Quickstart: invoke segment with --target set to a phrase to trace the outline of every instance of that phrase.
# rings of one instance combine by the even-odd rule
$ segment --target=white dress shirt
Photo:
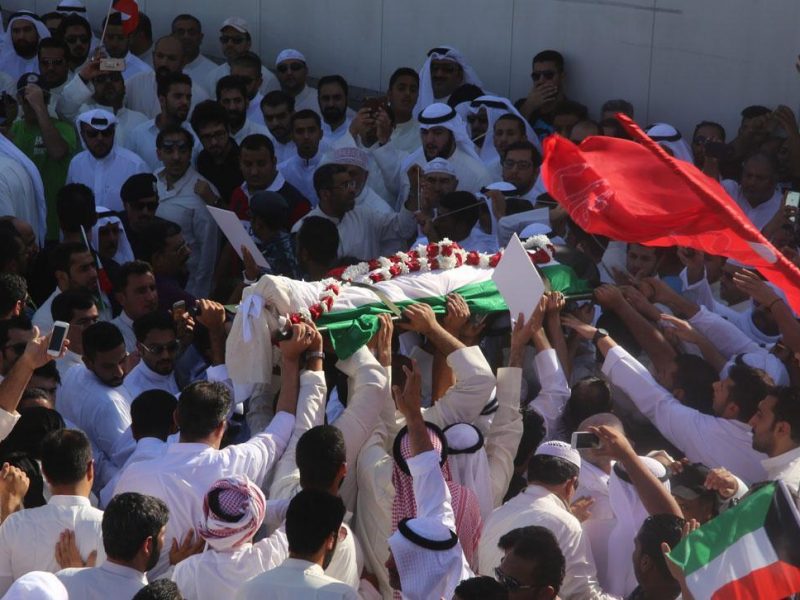
[[[203,502],[206,493],[213,483],[221,478],[236,475],[245,475],[258,485],[263,485],[265,477],[280,457],[289,441],[294,423],[294,415],[280,411],[267,428],[244,443],[228,446],[220,451],[202,443],[171,443],[162,457],[129,465],[119,478],[115,494],[131,491],[152,495],[163,500],[170,509],[170,517],[167,527],[165,544],[169,547],[173,539],[182,539],[190,529],[196,528],[203,518]],[[162,552],[159,562],[150,572],[153,578],[163,575],[168,567],[168,552]]]
[[[133,451],[121,467],[101,490],[99,494],[100,507],[106,507],[113,497],[117,482],[126,468],[133,464],[160,457],[166,452],[167,443],[158,438],[146,437],[138,440]]]
[[[271,600],[358,600],[360,597],[354,589],[345,584],[325,575],[320,565],[304,560],[293,558],[288,558],[281,565],[254,578],[241,587],[235,596],[236,600],[261,600],[267,598]]]
[[[104,384],[84,365],[77,365],[69,370],[60,390],[58,398],[58,410],[65,419],[69,419],[86,434],[103,454],[109,459],[113,456],[113,448],[115,443],[131,425],[130,410],[131,399],[124,386],[113,388]]]
[[[66,183],[81,183],[91,188],[94,193],[96,204],[118,212],[124,210],[120,195],[120,189],[130,176],[140,173],[146,173],[152,171],[139,156],[115,143],[115,145],[107,156],[101,159],[96,158],[87,149],[79,153],[71,160],[68,171]]]
[[[131,598],[143,587],[148,583],[145,574],[132,568],[107,561],[101,565],[91,568],[70,568],[59,571],[56,575],[67,589],[70,598],[85,600],[108,600],[112,598],[123,600]]]
[[[797,493],[800,486],[800,447],[792,450],[776,456],[763,460],[762,464],[770,480],[783,480],[792,493]]]
[[[290,184],[297,188],[304,197],[311,203],[312,207],[316,207],[320,202],[313,184],[313,176],[315,171],[322,163],[324,152],[323,146],[320,144],[317,154],[310,159],[304,159],[295,153],[287,160],[278,164],[278,170]]]
[[[215,88],[207,88],[207,80],[209,73],[216,69],[219,65],[208,58],[200,52],[197,57],[187,64],[183,66],[182,71],[192,79],[192,82],[200,85],[210,98],[215,98]]]
[[[153,68],[138,57],[130,52],[124,57],[125,65],[125,70],[121,73],[125,82],[129,81],[132,77],[141,73],[153,72]]]
[[[236,144],[240,146],[243,140],[249,135],[258,134],[266,136],[272,141],[272,136],[266,126],[257,122],[251,120],[247,118],[244,124],[236,133],[232,133],[232,136]]]
[[[137,155],[148,165],[147,172],[154,172],[164,167],[157,154],[156,140],[160,130],[156,124],[156,119],[154,117],[141,123],[132,129],[127,135],[125,147]],[[180,125],[194,137],[193,154],[193,163],[202,148],[201,144],[187,121]]]
[[[142,393],[146,391],[156,389],[165,391],[177,397],[180,392],[180,389],[175,379],[174,372],[164,375],[157,373],[151,369],[145,364],[144,360],[140,360],[138,364],[129,372],[124,381],[124,386],[127,390],[131,398],[134,399]]]
[[[103,512],[91,506],[89,499],[81,496],[56,495],[51,497],[46,505],[27,509],[12,514],[0,525],[0,594],[4,593],[14,580],[28,572],[37,570],[55,573],[60,569],[55,557],[55,547],[63,531],[67,529],[74,531],[76,543],[82,557],[86,559],[92,551],[98,551],[98,565],[104,560],[101,525]]]
[[[525,490],[494,511],[489,519],[484,524],[479,545],[479,570],[481,574],[492,576],[494,568],[500,565],[504,552],[496,546],[500,537],[516,528],[532,525],[543,526],[553,533],[565,558],[566,570],[559,596],[565,600],[596,599],[605,597],[597,582],[595,565],[588,541],[582,530],[580,522],[572,514],[562,499],[542,486],[530,484]]]
[[[642,412],[668,440],[682,451],[690,461],[702,463],[710,468],[724,467],[749,484],[765,479],[766,473],[761,463],[766,456],[752,449],[752,429],[745,423],[704,414],[682,404],[664,388],[659,385],[641,364],[620,346],[614,346],[607,355],[602,370],[612,384],[621,388]]]
[[[39,221],[42,213],[39,209],[33,182],[29,174],[20,162],[6,155],[0,155],[0,216],[11,215],[28,222],[36,233],[44,224]]]
[[[142,113],[152,119],[162,111],[157,96],[157,85],[154,71],[138,73],[126,81],[126,90],[125,105],[131,109]],[[191,100],[190,115],[197,104],[210,98],[204,88],[193,81],[191,89],[192,96]]]
[[[111,322],[113,324],[119,329],[123,336],[125,343],[126,351],[130,353],[136,351],[136,346],[137,340],[133,328],[133,321],[123,309],[118,316],[114,318]]]
[[[209,72],[207,70],[205,76],[201,74],[200,77],[204,77],[204,86],[210,97],[216,98],[216,83],[223,77],[231,74],[230,65],[225,62],[216,66]],[[280,89],[280,85],[276,77],[272,72],[262,65],[261,67],[262,83],[259,88],[259,92],[264,95],[272,91]],[[301,109],[295,104],[295,111]]]
[[[199,180],[208,181],[190,166],[184,175],[172,187],[168,187],[164,170],[156,172],[159,204],[155,215],[180,225],[186,243],[192,251],[187,263],[189,276],[185,290],[196,298],[206,298],[210,296],[213,271],[216,263],[218,244],[218,227],[208,210],[206,203],[194,191],[195,186]],[[212,183],[208,182],[214,192],[218,194]]]
[[[757,229],[761,230],[775,215],[781,209],[783,202],[783,195],[777,187],[772,196],[766,201],[756,207],[752,207],[745,197],[741,185],[733,180],[723,180],[721,183],[726,192],[732,197],[737,204],[754,225]]]
[[[19,420],[21,416],[18,412],[10,413],[4,409],[0,408],[0,441],[6,438]]]

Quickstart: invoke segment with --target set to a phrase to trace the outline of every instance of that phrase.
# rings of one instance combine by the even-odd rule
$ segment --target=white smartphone
[[[598,436],[594,433],[583,431],[575,431],[571,437],[571,446],[575,449],[600,448],[600,441]]]
[[[785,194],[785,198],[784,202],[785,206],[792,207],[796,209],[800,206],[800,192],[796,191],[787,191]],[[795,222],[795,217],[793,216],[789,218],[791,222]]]
[[[51,356],[58,357],[61,353],[69,328],[69,323],[61,321],[54,322],[47,350],[47,354]]]

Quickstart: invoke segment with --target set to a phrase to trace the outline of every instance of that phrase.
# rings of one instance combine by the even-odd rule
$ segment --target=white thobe
[[[207,80],[210,72],[214,71],[219,65],[205,56],[200,52],[197,57],[182,67],[182,72],[190,77],[192,82],[200,86],[207,94],[212,99],[216,97],[215,92],[215,88],[207,88]]]
[[[236,132],[231,134],[234,140],[235,140],[236,144],[240,146],[243,140],[249,135],[258,134],[266,136],[272,141],[272,136],[266,126],[257,122],[251,121],[248,117],[245,121],[244,125]]]
[[[278,170],[291,185],[293,185],[311,203],[312,207],[317,207],[319,200],[313,182],[313,174],[322,163],[324,152],[321,144],[316,155],[310,159],[304,159],[295,153],[287,160],[278,164]]]
[[[83,600],[107,600],[111,598],[127,599],[132,597],[143,587],[148,583],[145,574],[132,568],[107,561],[101,565],[91,568],[70,568],[59,571],[56,575],[66,588],[70,598],[79,598]]]
[[[126,147],[131,151],[138,155],[147,165],[146,171],[153,172],[163,168],[163,164],[158,157],[156,143],[157,137],[160,131],[155,122],[155,117],[141,123],[128,132],[127,136]],[[199,140],[196,136],[188,123],[185,122],[180,125],[194,137],[193,154],[193,164],[202,147]]]
[[[338,126],[334,131],[327,122],[323,121],[322,126],[323,135],[329,143],[333,144],[343,136],[349,132],[349,128],[352,121],[356,114],[357,113],[348,107],[346,110],[346,116],[344,122]]]
[[[206,298],[210,296],[213,271],[216,263],[218,244],[218,228],[209,211],[205,202],[194,191],[195,186],[199,180],[206,181],[216,194],[218,193],[212,184],[190,167],[184,175],[169,189],[163,169],[156,173],[159,202],[155,215],[180,225],[185,240],[192,252],[187,263],[189,276],[185,290],[196,298]]]
[[[110,153],[102,159],[97,159],[87,149],[79,153],[71,160],[68,171],[66,183],[81,183],[91,188],[94,193],[96,205],[105,207],[113,211],[120,212],[124,210],[120,194],[121,187],[131,175],[152,171],[138,155],[115,144]]]
[[[516,528],[532,525],[544,526],[554,535],[565,558],[565,576],[558,595],[565,600],[605,598],[597,582],[595,565],[587,537],[583,533],[580,523],[572,514],[563,500],[542,486],[530,484],[525,490],[494,511],[489,519],[484,524],[479,545],[479,570],[481,574],[493,576],[494,568],[500,565],[503,558],[503,551],[496,546],[501,536]]]
[[[120,314],[111,321],[121,332],[125,341],[126,352],[133,353],[136,349],[136,337],[133,328],[133,321],[124,310]]]
[[[58,410],[64,418],[69,420],[86,433],[102,454],[109,459],[113,456],[113,448],[115,443],[131,425],[130,410],[131,399],[124,386],[113,388],[102,383],[97,376],[83,365],[77,365],[70,369],[62,384],[58,398]]]
[[[340,219],[328,215],[319,207],[314,208],[293,226],[292,231],[297,233],[307,217],[321,217],[332,221],[337,227],[339,234],[339,248],[338,257],[350,256],[363,260],[369,260],[380,255],[381,244],[386,238],[407,239],[414,235],[416,227],[415,214],[404,208],[397,212],[378,212],[363,205],[357,205]]]
[[[15,83],[23,74],[32,72],[39,74],[38,56],[36,54],[31,58],[27,59],[19,55],[13,49],[9,49],[10,51],[4,59],[0,63],[0,72],[7,74]],[[5,39],[2,44],[13,44],[8,34]]]
[[[131,52],[128,52],[124,58],[125,64],[125,68],[122,74],[124,81],[128,82],[132,77],[141,73],[153,72],[153,68]]]
[[[148,494],[162,499],[169,506],[170,514],[166,534],[166,545],[170,545],[173,538],[179,540],[203,521],[203,502],[206,493],[213,483],[221,478],[236,475],[245,475],[258,485],[262,485],[266,476],[286,448],[294,423],[294,415],[280,411],[267,428],[244,443],[228,446],[220,451],[203,443],[178,443],[169,445],[164,456],[130,465],[121,475],[114,494],[132,491]],[[168,552],[163,552],[158,563],[150,572],[153,579],[163,575],[168,567]]]
[[[68,349],[67,349],[63,357],[56,359],[56,366],[62,382],[65,378],[68,370],[75,365],[83,364],[82,356]]]
[[[10,413],[4,409],[0,408],[0,441],[6,438],[19,420],[21,416],[18,412]]]
[[[755,207],[751,206],[745,197],[742,188],[740,184],[733,180],[724,180],[720,183],[728,194],[737,204],[758,230],[762,230],[778,211],[782,209],[783,201],[783,195],[777,187],[772,196],[766,201]]]
[[[55,547],[63,530],[68,529],[75,533],[75,541],[82,557],[87,558],[92,551],[98,551],[98,564],[102,563],[105,558],[102,540],[102,511],[92,507],[88,498],[80,496],[56,495],[51,497],[46,505],[27,509],[12,514],[0,525],[0,594],[4,593],[15,579],[31,571],[44,571],[55,573],[61,569],[55,557]]]
[[[138,364],[134,367],[126,377],[124,382],[124,386],[128,391],[131,398],[134,399],[142,393],[146,391],[155,389],[165,391],[175,396],[180,393],[180,389],[177,383],[173,372],[163,375],[155,372],[147,366],[143,360],[140,360]]]
[[[280,527],[270,536],[255,543],[247,543],[229,551],[218,551],[208,546],[204,552],[185,559],[176,565],[171,578],[178,586],[185,600],[216,600],[233,598],[243,583],[263,573],[279,566],[288,556],[288,542],[284,529]],[[271,506],[278,503],[267,502],[267,513]],[[283,502],[281,506],[288,507],[288,503]]]
[[[589,497],[593,500],[589,518],[582,523],[583,532],[588,538],[597,571],[597,578],[602,588],[607,589],[610,582],[608,571],[608,539],[616,523],[615,517],[611,507],[608,488],[610,475],[596,466],[583,459],[581,465],[578,487],[573,498]]]
[[[150,118],[154,118],[162,111],[157,96],[157,85],[154,71],[138,74],[126,81],[126,92],[125,105],[131,109],[142,113]],[[191,89],[192,98],[191,99],[190,114],[198,103],[210,98],[203,87],[193,81]]]
[[[544,421],[546,432],[544,441],[551,440],[563,440],[565,436],[563,424],[563,412],[571,393],[569,386],[555,350],[551,348],[537,353],[534,359],[534,364],[541,388],[535,399],[531,402],[530,407],[542,416]]]
[[[49,332],[53,326],[53,320],[51,312],[51,307],[53,299],[63,292],[57,287],[39,307],[32,318],[32,323],[39,328],[40,332]],[[99,312],[99,320],[104,321],[111,321],[113,316],[109,299],[101,290],[99,293],[102,299],[104,305],[102,309],[98,306]]]
[[[416,118],[412,117],[410,120],[396,125],[387,144],[406,155],[410,154],[418,149],[421,145],[420,130],[420,125]]]
[[[296,145],[291,139],[286,143],[282,143],[276,140],[274,136],[270,136],[273,141],[273,143],[275,150],[276,161],[280,164],[286,162],[292,157],[297,156]]]
[[[226,62],[215,66],[205,77],[204,82],[204,86],[210,97],[216,97],[216,83],[223,77],[231,74],[230,65]],[[280,85],[275,75],[262,65],[261,67],[262,83],[259,88],[259,92],[264,95],[272,91],[280,89]],[[299,110],[296,104],[295,111]]]
[[[320,565],[304,560],[293,558],[288,558],[279,566],[252,579],[242,586],[235,596],[236,600],[259,600],[266,598],[273,600],[357,600],[361,597],[349,586],[325,575]]]
[[[30,176],[22,164],[16,160],[6,155],[0,155],[0,216],[12,215],[29,223],[35,232],[45,225],[40,221],[40,214],[44,214],[39,209],[33,182]]]
[[[770,480],[783,480],[791,491],[796,494],[800,485],[800,447],[799,447],[782,454],[763,460],[762,464]]]
[[[307,109],[316,112],[321,118],[321,112],[319,106],[317,89],[306,85],[302,91],[294,98],[295,103],[294,110],[295,113],[301,110]]]
[[[671,394],[657,383],[646,369],[620,346],[614,346],[607,355],[602,370],[612,384],[621,388],[641,411],[669,441],[682,451],[690,461],[702,463],[710,468],[724,467],[749,484],[764,480],[766,473],[761,463],[766,456],[752,449],[752,429],[745,423],[704,414],[682,404]]]
[[[261,102],[264,96],[261,92],[257,92],[256,94],[249,102],[246,114],[247,119],[259,125],[266,126],[266,124],[261,107]]]
[[[163,456],[167,447],[167,443],[158,438],[146,437],[138,440],[133,451],[122,466],[102,489],[99,495],[100,507],[106,507],[114,495],[116,485],[121,475],[130,465]]]

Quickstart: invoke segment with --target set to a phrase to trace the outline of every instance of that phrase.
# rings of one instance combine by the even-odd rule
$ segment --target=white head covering
[[[511,114],[520,118],[524,122],[526,138],[535,145],[538,151],[542,152],[540,141],[529,123],[518,111],[508,99],[502,97],[490,95],[484,95],[475,99],[469,105],[467,115],[477,114],[481,109],[485,109],[488,120],[488,126],[480,152],[480,156],[484,163],[488,165],[501,158],[493,144],[493,129],[496,122],[500,117],[506,114]]]
[[[646,133],[650,138],[657,142],[662,146],[669,149],[675,158],[686,162],[693,163],[693,153],[689,144],[683,138],[680,132],[674,127],[665,123],[657,123],[647,128]]]
[[[249,34],[249,28],[246,20],[240,17],[234,17],[236,16],[227,18],[221,25],[220,31],[226,27],[231,27],[235,29],[241,33]]]
[[[494,502],[491,476],[488,458],[485,447],[483,435],[479,429],[470,423],[454,423],[444,429],[444,435],[447,440],[448,452],[448,461],[453,481],[472,490],[477,498],[484,523],[495,507]]]
[[[391,551],[395,561],[402,585],[402,598],[410,600],[427,600],[431,598],[451,598],[461,578],[463,553],[456,534],[439,521],[431,518],[414,518],[401,521],[397,529],[388,540]]]
[[[428,53],[428,57],[419,72],[420,83],[418,100],[413,112],[416,116],[429,105],[437,101],[433,94],[431,73],[430,68],[432,60],[448,60],[459,64],[463,70],[463,84],[471,84],[483,88],[483,85],[474,69],[467,63],[464,57],[459,51],[452,47],[448,46],[441,46],[431,49]]]
[[[24,58],[18,55],[14,47],[10,34],[7,34],[4,42],[0,48],[0,72],[6,73],[15,81],[23,74],[29,72],[39,72],[38,63],[38,59],[36,55],[29,59]],[[7,32],[11,31],[12,26],[16,21],[23,20],[30,22],[36,29],[40,40],[51,37],[50,32],[38,16],[33,12],[26,10],[21,10],[12,14],[7,25]]]
[[[281,63],[287,60],[296,60],[301,61],[305,64],[307,62],[305,57],[302,53],[295,49],[283,49],[277,56],[275,64],[276,67]]]
[[[469,136],[465,123],[452,107],[441,103],[435,103],[428,106],[419,114],[418,119],[420,125],[420,129],[426,129],[434,127],[443,127],[449,130],[453,133],[456,145],[463,151],[477,160],[481,160],[477,153],[474,145]]]
[[[51,573],[42,571],[33,571],[23,575],[14,582],[2,598],[2,600],[69,600],[67,589],[55,575]]]
[[[57,6],[55,11],[65,15],[74,14],[78,14],[85,17],[87,10],[85,6],[81,0],[61,0]]]
[[[40,246],[44,246],[46,231],[46,218],[47,208],[42,179],[39,170],[29,158],[7,138],[3,135],[0,135],[0,154],[15,160],[23,166],[31,179],[37,204],[38,226],[36,233]]]
[[[649,514],[621,464],[616,462],[609,478],[609,500],[617,522],[608,539],[608,572],[609,586],[606,591],[614,596],[626,597],[636,588],[637,584],[631,559],[635,538],[642,524]],[[668,492],[670,489],[669,478],[666,468],[658,461],[649,457],[639,457],[652,474],[661,481]]]
[[[536,450],[534,455],[545,455],[560,458],[574,465],[580,469],[581,467],[581,460],[579,452],[566,442],[556,440],[553,440],[542,443]]]
[[[119,265],[135,260],[135,259],[124,225],[114,212],[107,208],[99,206],[95,208],[98,218],[96,223],[92,228],[91,232],[92,240],[92,247],[97,251],[99,248],[99,231],[101,227],[111,223],[115,223],[119,225],[120,232],[118,250],[112,258]]]
[[[776,355],[765,351],[756,353],[752,352],[733,356],[724,366],[720,373],[720,379],[726,379],[731,368],[736,364],[739,357],[748,366],[762,370],[768,374],[776,386],[786,386],[790,385],[789,375],[785,366]]]
[[[351,165],[359,167],[365,171],[369,171],[369,155],[364,151],[355,147],[339,147],[332,152],[327,159],[323,159],[323,163],[327,162],[340,165]]]
[[[450,175],[456,178],[456,172],[450,162],[446,158],[437,157],[423,165],[422,170],[425,175],[436,173],[440,173]]]
[[[83,148],[87,149],[81,133],[80,123],[84,123],[95,129],[102,131],[113,125],[117,125],[117,120],[114,114],[104,109],[97,108],[86,111],[77,116],[76,121],[76,128]],[[114,146],[116,146],[116,134],[114,137]]]

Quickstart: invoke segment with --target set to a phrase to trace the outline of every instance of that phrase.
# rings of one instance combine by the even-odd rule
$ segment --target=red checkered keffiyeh
[[[199,534],[213,549],[222,551],[234,549],[251,540],[265,519],[266,501],[263,492],[245,476],[234,476],[216,481],[205,495],[203,508],[204,520],[198,527]]]

